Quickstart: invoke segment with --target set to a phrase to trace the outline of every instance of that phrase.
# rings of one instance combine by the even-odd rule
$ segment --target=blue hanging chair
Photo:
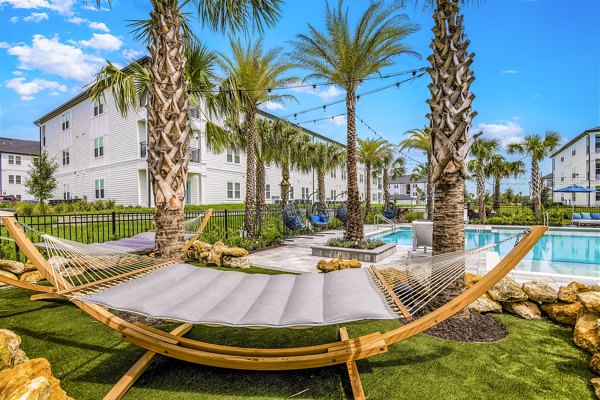
[[[397,216],[397,207],[394,202],[389,201],[391,202],[386,203],[383,213],[384,217],[391,220],[395,220]]]
[[[283,222],[287,228],[294,231],[299,230],[305,227],[302,217],[302,213],[294,202],[288,202],[283,209]]]
[[[345,207],[345,203],[342,203],[336,208],[335,213],[335,217],[345,225],[347,223],[348,217],[347,212]]]
[[[327,206],[323,203],[319,202],[315,202],[310,209],[307,210],[307,216],[311,224],[314,226],[320,227],[328,225],[329,221],[328,211]]]

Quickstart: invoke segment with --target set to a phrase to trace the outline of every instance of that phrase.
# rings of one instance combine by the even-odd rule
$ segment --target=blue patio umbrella
[[[580,186],[578,185],[571,185],[566,187],[558,189],[553,190],[553,192],[570,193],[593,193],[597,192],[597,190]]]

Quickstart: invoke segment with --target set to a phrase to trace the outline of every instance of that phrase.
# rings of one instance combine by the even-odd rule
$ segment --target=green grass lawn
[[[544,321],[527,321],[506,315],[496,316],[511,332],[505,340],[490,344],[466,344],[420,335],[390,347],[388,353],[359,361],[358,365],[366,395],[371,399],[554,399],[594,399],[589,383],[593,375],[587,366],[588,356],[571,343],[572,330]],[[44,357],[50,360],[54,374],[59,378],[68,394],[78,400],[102,398],[144,351],[121,340],[118,334],[70,304],[29,301],[30,292],[19,289],[0,290],[0,327],[15,331],[23,340],[22,347],[30,358]],[[159,357],[129,392],[124,399],[285,399],[308,388],[294,399],[344,399],[351,395],[347,373],[343,367],[283,372],[251,372],[217,369]],[[299,330],[282,329],[258,330],[196,326],[187,336],[210,342],[231,345],[261,347],[293,347],[333,341],[337,338],[337,327],[328,327]],[[384,332],[397,327],[396,321],[349,325],[350,336],[356,336],[376,331]]]

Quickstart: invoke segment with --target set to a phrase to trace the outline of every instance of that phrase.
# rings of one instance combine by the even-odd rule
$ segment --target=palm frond
[[[196,6],[202,24],[220,32],[235,31],[242,31],[247,32],[251,30],[256,30],[262,35],[264,26],[271,27],[276,23],[280,15],[282,0],[249,0],[245,1],[235,0],[193,0]]]

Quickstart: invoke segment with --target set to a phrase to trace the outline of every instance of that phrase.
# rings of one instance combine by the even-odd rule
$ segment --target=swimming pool
[[[523,271],[589,276],[600,279],[600,232],[586,230],[564,229],[554,229],[547,232],[539,241],[515,269]],[[496,228],[487,230],[465,229],[465,247],[468,249],[496,243],[521,231],[513,228]],[[399,245],[412,246],[412,230],[408,228],[400,228],[395,233],[373,236],[388,243],[395,243]],[[514,246],[515,242],[511,240],[492,248],[502,256],[506,255]]]

